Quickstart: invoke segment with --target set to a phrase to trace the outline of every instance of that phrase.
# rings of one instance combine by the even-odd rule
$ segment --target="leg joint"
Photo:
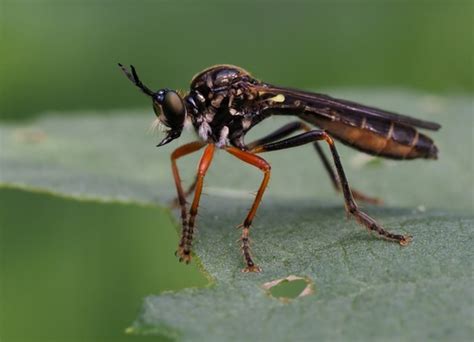
[[[323,131],[323,137],[326,142],[330,145],[332,146],[334,145],[334,141],[332,137],[328,134],[326,133],[328,132]]]
[[[356,204],[354,203],[348,203],[347,205],[347,209],[350,214],[355,214],[358,210],[358,208]]]

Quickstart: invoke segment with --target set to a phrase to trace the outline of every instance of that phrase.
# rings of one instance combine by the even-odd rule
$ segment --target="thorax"
[[[219,148],[230,144],[241,147],[245,133],[256,123],[261,120],[257,99],[258,95],[251,87],[259,82],[251,77],[249,73],[240,68],[228,65],[219,65],[205,70],[193,78],[189,94],[185,98],[188,114],[197,133],[205,141],[216,143]]]

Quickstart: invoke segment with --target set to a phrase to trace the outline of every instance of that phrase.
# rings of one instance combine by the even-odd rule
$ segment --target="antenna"
[[[133,65],[130,65],[132,72],[131,74],[122,64],[118,63],[118,65],[130,81],[134,83],[135,85],[141,89],[143,93],[152,97],[154,96],[154,92],[151,90],[141,82],[135,69]]]

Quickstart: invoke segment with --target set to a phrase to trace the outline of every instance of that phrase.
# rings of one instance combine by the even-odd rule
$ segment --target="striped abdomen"
[[[436,159],[438,150],[431,139],[425,135],[418,132],[416,128],[420,128],[437,131],[441,126],[437,123],[426,121],[349,101],[335,98],[326,95],[299,90],[274,86],[267,84],[261,84],[258,89],[259,100],[262,104],[262,110],[263,114],[280,115],[297,115],[302,119],[325,130],[343,143],[370,154],[396,159],[412,159],[419,158]]]
[[[414,127],[396,122],[380,118],[368,117],[351,117],[349,120],[339,113],[334,113],[335,120],[322,116],[305,113],[298,115],[304,120],[323,129],[342,142],[357,149],[370,154],[396,159],[413,159],[418,158],[437,159],[437,154],[438,150],[432,139],[423,134],[418,132]]]

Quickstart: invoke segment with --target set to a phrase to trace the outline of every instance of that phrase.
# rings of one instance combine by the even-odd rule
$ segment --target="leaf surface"
[[[255,258],[264,271],[260,274],[241,274],[242,262],[238,246],[239,231],[235,228],[243,219],[261,179],[260,172],[219,151],[206,179],[205,193],[200,210],[195,262],[202,262],[204,272],[212,279],[212,286],[204,289],[193,289],[147,297],[140,316],[129,330],[138,333],[153,333],[186,340],[255,340],[308,340],[318,338],[340,340],[376,338],[383,339],[468,339],[473,333],[472,247],[473,215],[473,99],[464,97],[437,97],[420,93],[340,90],[330,94],[442,123],[443,129],[428,134],[436,140],[440,153],[440,160],[400,162],[371,158],[338,144],[349,181],[354,188],[385,199],[385,207],[362,206],[392,231],[413,234],[414,242],[406,248],[371,237],[354,222],[346,219],[341,196],[334,193],[324,169],[310,146],[264,155],[272,165],[272,178],[251,233]],[[166,204],[175,194],[169,163],[169,153],[177,144],[158,149],[153,146],[161,139],[157,134],[145,134],[152,119],[151,110],[129,112],[115,111],[101,117],[90,111],[65,118],[56,112],[35,121],[18,124],[1,124],[0,183],[42,189],[83,197]],[[284,302],[270,297],[262,285],[291,275],[306,277],[313,283],[314,294]],[[252,131],[249,139],[258,137],[280,126],[292,118],[275,118],[261,124]],[[179,162],[185,183],[192,181],[199,153]],[[194,139],[191,133],[184,140]]]

